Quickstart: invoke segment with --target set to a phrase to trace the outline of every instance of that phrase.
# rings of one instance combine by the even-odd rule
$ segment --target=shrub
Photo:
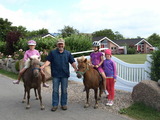
[[[20,38],[21,37],[21,33],[18,31],[11,31],[7,33],[6,40],[6,48],[7,48],[5,52],[7,52],[4,54],[11,55],[16,51],[14,47],[16,45]]]
[[[65,38],[66,48],[68,50],[72,52],[78,52],[83,51],[90,50],[92,46],[92,41],[90,36],[82,35],[72,35],[69,37]]]
[[[18,72],[19,70],[19,61],[16,61],[15,66],[15,68]]]
[[[132,48],[133,47],[128,47],[127,50],[127,54],[135,54],[136,53],[136,49],[134,47]]]
[[[43,51],[44,49],[48,50],[52,50],[56,45],[56,38],[31,38],[37,42],[36,49],[40,51]],[[28,44],[27,46],[27,42],[30,40],[26,39],[20,39],[20,40],[15,47],[18,52],[19,49],[23,49],[25,51],[29,49]]]
[[[5,52],[6,44],[6,42],[0,41],[0,52],[3,53]]]
[[[150,74],[151,80],[158,81],[160,78],[160,59],[159,61],[160,57],[160,49],[159,51],[160,47],[159,46],[158,50],[152,52],[151,60],[152,58],[151,65],[151,73]]]

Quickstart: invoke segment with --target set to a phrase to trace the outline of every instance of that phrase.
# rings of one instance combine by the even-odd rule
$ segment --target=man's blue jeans
[[[68,78],[64,78],[60,77],[56,78],[57,77],[53,77],[52,83],[53,83],[52,99],[52,106],[58,106],[59,102],[59,87],[61,83],[61,102],[60,100],[61,106],[67,105],[67,92],[68,82]]]

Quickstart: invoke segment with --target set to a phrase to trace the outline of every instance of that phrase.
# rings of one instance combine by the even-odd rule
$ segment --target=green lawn
[[[130,106],[130,107],[122,109],[118,112],[121,114],[124,114],[128,116],[137,120],[160,120],[160,112],[159,112],[156,110],[143,104],[144,103],[135,103]]]
[[[133,54],[129,55],[112,55],[114,56],[125,62],[133,64],[145,64],[143,63],[147,60],[146,59],[147,54]]]

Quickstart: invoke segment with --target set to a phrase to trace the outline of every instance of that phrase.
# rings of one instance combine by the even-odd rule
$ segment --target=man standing
[[[57,49],[51,51],[47,57],[47,61],[41,66],[41,70],[42,69],[50,64],[51,64],[51,74],[53,78],[52,83],[53,83],[52,100],[52,107],[51,111],[56,111],[58,107],[59,101],[59,86],[61,83],[61,98],[60,102],[62,110],[67,110],[67,96],[68,78],[70,74],[69,71],[69,62],[75,70],[76,71],[77,71],[76,64],[74,59],[70,52],[64,49],[65,45],[65,43],[63,39],[59,39],[57,42]]]

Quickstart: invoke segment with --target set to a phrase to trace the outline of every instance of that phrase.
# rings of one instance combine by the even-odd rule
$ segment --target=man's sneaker
[[[43,83],[43,87],[47,87],[48,89],[49,85],[47,83]]]
[[[110,95],[109,94],[107,90],[104,90],[104,92],[106,95]]]
[[[52,110],[53,112],[57,110],[58,106],[54,106],[51,108],[51,112]]]
[[[13,84],[19,84],[20,81],[19,80],[15,80],[14,79]]]
[[[60,108],[63,110],[67,110],[67,106],[65,105]]]
[[[109,106],[112,106],[113,105],[113,101],[110,101]]]

